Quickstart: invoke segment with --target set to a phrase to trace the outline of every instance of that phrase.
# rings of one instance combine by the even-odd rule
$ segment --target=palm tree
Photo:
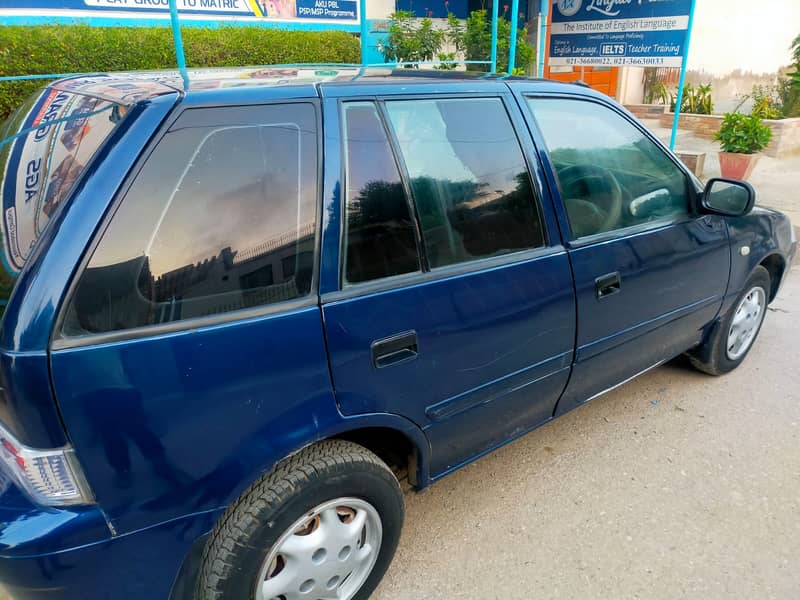
[[[794,61],[794,71],[787,74],[792,82],[792,87],[796,90],[800,90],[800,33],[793,41],[791,46],[792,50],[792,54]]]

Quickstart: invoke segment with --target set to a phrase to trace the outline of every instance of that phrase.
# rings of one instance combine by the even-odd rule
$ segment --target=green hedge
[[[175,57],[170,28],[91,27],[84,25],[62,25],[58,26],[16,26],[0,28],[0,76],[60,73],[118,71],[175,68]],[[354,63],[360,60],[359,42],[355,37],[343,31],[308,32],[251,27],[229,27],[215,29],[183,28],[187,64],[191,67],[237,66],[311,62]],[[0,82],[0,120],[6,118],[27,96],[45,82],[41,81]]]

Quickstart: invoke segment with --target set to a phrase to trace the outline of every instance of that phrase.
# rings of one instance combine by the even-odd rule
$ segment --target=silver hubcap
[[[288,528],[269,552],[260,570],[255,591],[256,600],[346,600],[352,598],[365,582],[376,562],[382,541],[382,528],[379,514],[371,504],[356,498],[339,498],[319,505],[307,513]]]
[[[744,297],[737,308],[728,334],[726,350],[729,360],[736,360],[745,354],[752,344],[765,313],[766,303],[766,293],[762,287],[754,287]]]

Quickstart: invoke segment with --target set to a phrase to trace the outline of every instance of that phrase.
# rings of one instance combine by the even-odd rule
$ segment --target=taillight
[[[0,467],[8,475],[39,504],[54,506],[72,504],[83,504],[93,502],[93,498],[72,448],[68,447],[52,450],[40,450],[27,447],[18,442],[7,430],[0,426]]]

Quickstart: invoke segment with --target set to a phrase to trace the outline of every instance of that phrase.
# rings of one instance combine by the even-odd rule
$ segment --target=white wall
[[[644,84],[643,79],[644,69],[640,67],[622,67],[619,72],[617,99],[621,104],[637,104],[643,102],[644,92]]]
[[[367,0],[367,19],[386,19],[389,15],[395,11],[395,0]]]

